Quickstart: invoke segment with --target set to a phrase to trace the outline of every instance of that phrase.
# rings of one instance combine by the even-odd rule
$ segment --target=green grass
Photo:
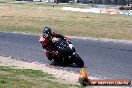
[[[60,82],[55,82],[55,78],[54,79],[53,75],[45,73],[39,70],[25,69],[16,69],[8,67],[2,66],[0,66],[0,88],[65,88],[74,87],[76,88],[81,86],[72,85],[71,83],[71,85],[59,83]],[[52,81],[53,79],[54,81]]]
[[[11,74],[22,75],[33,77],[46,77],[49,78],[47,77],[52,77],[52,75],[47,73],[44,73],[40,70],[24,69],[14,69],[7,67],[0,67],[0,70],[5,71],[11,73]]]
[[[0,0],[0,3],[11,2],[15,1],[17,0]]]
[[[0,31],[21,32],[26,32],[36,34],[38,34],[42,32],[43,27],[48,26],[52,28],[53,30],[54,31],[60,33],[64,35],[77,36],[85,37],[100,38],[119,39],[124,39],[131,40],[132,38],[132,29],[131,31],[132,25],[132,19],[131,21],[132,16],[122,15],[118,15],[100,14],[84,13],[78,12],[64,11],[57,7],[52,7],[50,3],[38,3],[46,6],[44,6],[43,7],[45,8],[38,8],[38,6],[34,6],[32,5],[37,3],[30,2],[32,3],[24,3],[21,8],[18,4],[10,4],[10,6],[9,8],[9,4],[4,4],[0,9],[1,12],[0,17]],[[65,6],[61,4],[60,6]],[[27,4],[32,4],[30,5],[26,5]]]

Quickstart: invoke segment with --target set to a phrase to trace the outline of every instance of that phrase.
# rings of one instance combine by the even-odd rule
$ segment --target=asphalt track
[[[76,48],[77,49],[77,53],[82,57],[85,63],[85,70],[87,70],[90,74],[91,75],[100,78],[104,78],[104,79],[108,78],[121,79],[131,79],[132,81],[132,44],[122,43],[109,42],[105,42],[97,40],[98,41],[86,39],[79,39],[73,38],[73,44]],[[11,33],[0,32],[0,55],[5,56],[10,56],[15,58],[18,59],[30,62],[35,62],[44,63],[48,65],[52,64],[51,63],[51,62],[47,60],[45,56],[44,56],[40,45],[38,41],[38,36],[36,35],[25,35],[21,34]],[[71,71],[79,72],[81,68],[77,68],[76,66],[68,66],[64,67],[63,65],[63,68],[68,70]],[[55,66],[53,67],[60,68],[60,66],[59,66]]]

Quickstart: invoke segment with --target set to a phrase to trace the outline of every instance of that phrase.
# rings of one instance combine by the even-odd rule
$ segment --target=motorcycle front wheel
[[[78,66],[80,67],[84,67],[84,62],[80,56],[76,53],[74,56],[74,63]]]

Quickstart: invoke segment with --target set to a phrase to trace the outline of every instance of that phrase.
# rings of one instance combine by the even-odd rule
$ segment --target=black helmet
[[[50,38],[51,36],[51,29],[49,27],[45,27],[43,30],[43,37],[46,38]]]

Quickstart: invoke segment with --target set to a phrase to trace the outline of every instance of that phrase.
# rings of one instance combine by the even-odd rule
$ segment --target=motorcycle
[[[54,50],[58,52],[54,54],[56,55],[53,55],[52,58],[55,63],[56,62],[62,62],[66,64],[75,64],[80,67],[83,67],[84,66],[84,62],[80,56],[76,53],[76,49],[74,48],[72,43],[71,40],[67,39],[66,41],[62,39],[58,38],[54,38],[52,39],[54,46]]]

